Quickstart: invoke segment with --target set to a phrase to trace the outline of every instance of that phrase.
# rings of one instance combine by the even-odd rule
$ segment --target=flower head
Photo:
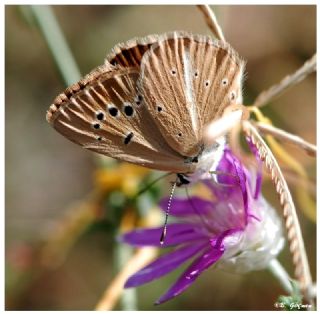
[[[174,247],[173,251],[165,254],[129,278],[126,283],[125,288],[138,286],[154,280],[169,273],[187,261],[192,259],[191,263],[169,290],[159,298],[156,304],[162,303],[178,295],[187,289],[201,273],[214,264],[221,268],[228,269],[238,272],[245,272],[264,268],[279,253],[283,246],[281,223],[275,211],[265,200],[261,194],[261,171],[256,174],[250,173],[227,147],[216,171],[216,177],[202,181],[210,191],[210,199],[194,196],[187,198],[178,197],[173,199],[170,213],[176,221],[168,225],[164,247]],[[159,238],[163,227],[158,228],[138,229],[123,235],[122,241],[134,246],[160,246]],[[164,198],[159,206],[165,211],[168,200]]]

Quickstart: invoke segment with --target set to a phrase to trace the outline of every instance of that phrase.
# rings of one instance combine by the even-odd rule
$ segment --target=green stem
[[[81,77],[80,72],[73,56],[53,11],[50,6],[41,6],[33,5],[29,7],[35,18],[41,32],[46,42],[54,60],[66,85],[70,85],[78,81]],[[116,268],[121,269],[132,255],[132,249],[129,247],[120,243],[117,243],[115,253],[115,264]],[[135,289],[130,289],[124,291],[121,297],[122,310],[137,310],[137,298]]]
[[[116,243],[115,246],[115,259],[114,263],[116,266],[116,271],[120,271],[126,264],[127,262],[132,256],[133,249],[127,245],[125,244],[120,243]],[[122,293],[120,301],[121,305],[121,309],[125,311],[137,311],[137,293],[136,289],[125,289]]]
[[[40,30],[46,42],[55,62],[66,85],[70,85],[78,81],[81,77],[80,72],[73,56],[56,18],[51,7],[47,6],[32,5],[30,7],[33,14],[35,18]]]
[[[293,289],[289,275],[277,259],[273,259],[270,263],[268,268],[275,278],[277,278],[279,282],[283,288],[287,293],[291,295],[293,291]]]

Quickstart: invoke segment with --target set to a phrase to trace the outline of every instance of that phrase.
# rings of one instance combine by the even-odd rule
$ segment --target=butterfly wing
[[[202,139],[203,126],[210,121],[220,117],[226,107],[241,98],[241,80],[244,64],[233,49],[226,43],[213,40],[209,37],[189,34],[184,32],[175,32],[162,35],[159,39],[144,55],[141,62],[140,78],[138,84],[139,91],[143,94],[150,113],[165,139],[174,150],[185,156],[197,156],[203,148]]]
[[[185,172],[189,171],[190,166],[185,164],[183,158],[168,145],[159,131],[156,127],[143,102],[143,98],[136,93],[136,82],[140,73],[135,69],[131,67],[92,74],[93,79],[80,84],[76,84],[65,93],[59,95],[49,109],[46,120],[59,132],[72,141],[90,150],[115,158],[155,169],[176,172]]]
[[[149,50],[152,45],[158,41],[159,36],[155,34],[154,35],[150,35],[143,38],[135,38],[128,41],[124,43],[120,43],[113,48],[110,54],[108,54],[106,58],[106,62],[112,65],[120,67],[140,67],[141,61],[143,56],[145,52]]]

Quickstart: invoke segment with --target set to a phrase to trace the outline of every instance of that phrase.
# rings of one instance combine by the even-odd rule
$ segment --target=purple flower
[[[275,211],[265,200],[261,194],[261,171],[256,174],[249,172],[233,154],[226,147],[214,178],[203,180],[211,195],[209,199],[196,196],[189,198],[176,197],[172,201],[170,215],[175,218],[175,222],[168,225],[164,247],[174,247],[174,250],[163,255],[153,262],[130,277],[125,284],[126,288],[135,287],[154,280],[165,275],[174,270],[187,261],[192,260],[189,266],[165,294],[160,297],[156,304],[163,303],[185,291],[196,279],[203,272],[212,265],[241,273],[264,268],[279,253],[283,246],[284,240],[282,236],[281,222]],[[159,240],[163,227],[156,228],[140,229],[122,235],[122,241],[136,247],[147,246],[161,247]],[[165,211],[168,200],[164,198],[159,206]],[[250,147],[254,153],[254,148]]]

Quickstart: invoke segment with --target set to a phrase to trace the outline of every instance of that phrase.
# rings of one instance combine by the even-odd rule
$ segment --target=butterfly
[[[228,43],[200,35],[196,35],[182,31],[177,31],[158,35],[151,35],[144,38],[135,38],[123,44],[116,45],[106,59],[104,64],[96,68],[77,83],[69,87],[54,100],[47,113],[47,121],[62,135],[85,148],[107,156],[153,169],[176,173],[178,185],[187,184],[196,180],[211,169],[216,167],[222,155],[226,140],[226,136],[221,136],[211,145],[206,144],[203,138],[204,128],[208,123],[221,117],[228,106],[242,103],[242,81],[245,63]]]

